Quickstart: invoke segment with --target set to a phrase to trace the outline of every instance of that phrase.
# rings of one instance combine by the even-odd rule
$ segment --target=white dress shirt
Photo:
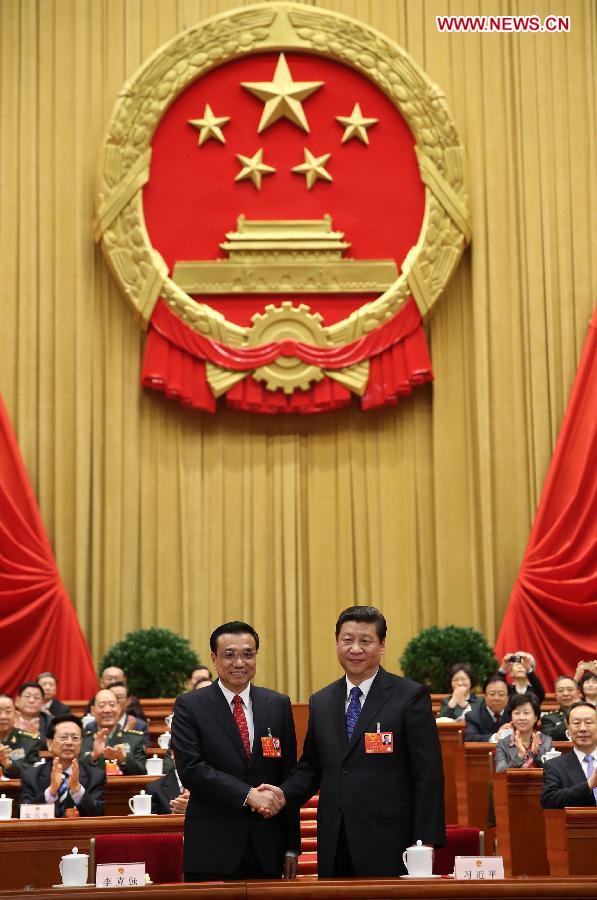
[[[242,702],[248,729],[250,746],[253,748],[254,738],[254,727],[252,707],[252,703],[250,693],[250,683],[239,695]],[[233,705],[233,701],[236,694],[225,687],[219,679],[218,684],[228,703],[233,714],[234,712]]]
[[[345,701],[345,712],[347,711],[350,700],[350,692],[353,687],[359,687],[362,693],[359,699],[362,709],[373,682],[379,670],[379,667],[374,674],[369,678],[357,685],[353,684],[346,675],[346,687],[347,691]]]

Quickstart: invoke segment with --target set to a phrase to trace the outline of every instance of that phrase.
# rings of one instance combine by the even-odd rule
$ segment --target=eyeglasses
[[[72,734],[63,734],[61,735],[55,735],[53,739],[61,743],[65,743],[69,741],[75,743],[79,743],[82,739],[80,735]]]
[[[248,661],[254,660],[257,654],[257,650],[245,649],[239,652],[231,649],[228,649],[219,654],[221,658],[226,661],[230,661],[238,659],[242,659]]]

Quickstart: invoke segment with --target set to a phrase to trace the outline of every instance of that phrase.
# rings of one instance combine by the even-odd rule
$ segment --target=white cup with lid
[[[422,845],[422,841],[418,840],[415,845],[408,847],[403,854],[403,861],[410,876],[428,877],[432,875],[433,862],[433,848]]]
[[[13,799],[9,797],[8,798],[3,792],[0,797],[0,819],[10,819],[12,816],[12,807]]]
[[[68,886],[83,886],[87,884],[89,855],[78,852],[78,848],[74,847],[71,854],[62,856],[59,867],[63,885]]]
[[[156,754],[146,760],[146,770],[148,775],[155,776],[161,776],[163,773],[163,759]]]
[[[129,799],[128,804],[131,811],[134,815],[151,815],[151,795],[142,790],[139,794],[135,795]]]

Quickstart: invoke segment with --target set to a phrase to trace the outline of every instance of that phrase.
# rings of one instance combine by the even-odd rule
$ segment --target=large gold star
[[[311,189],[314,183],[319,179],[325,180],[330,182],[333,180],[331,175],[326,171],[325,166],[331,156],[330,152],[319,157],[315,157],[307,148],[304,148],[304,154],[305,162],[292,168],[293,172],[306,175],[306,184],[308,189]]]
[[[359,103],[355,103],[353,110],[350,116],[336,116],[336,119],[346,127],[342,138],[342,143],[354,137],[358,138],[365,144],[369,143],[367,129],[378,122],[378,118],[367,118],[362,115]]]
[[[262,175],[270,174],[276,171],[274,167],[267,165],[262,162],[263,156],[263,148],[259,148],[251,158],[240,154],[236,154],[239,161],[243,167],[234,180],[239,181],[250,179],[257,190],[260,190]]]
[[[210,138],[214,138],[223,143],[226,143],[224,136],[220,127],[230,121],[230,117],[224,116],[215,116],[209,104],[206,104],[204,110],[203,117],[188,121],[192,126],[200,130],[198,145],[200,146]]]
[[[272,82],[241,82],[243,87],[265,102],[261,119],[258,128],[258,134],[282,117],[286,118],[306,132],[310,131],[301,102],[323,85],[323,82],[294,82],[283,53],[280,53]]]

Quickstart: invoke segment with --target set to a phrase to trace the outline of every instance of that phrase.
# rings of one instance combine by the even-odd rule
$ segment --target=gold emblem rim
[[[142,191],[149,178],[152,136],[167,108],[191,82],[222,63],[265,50],[305,50],[348,64],[374,83],[387,95],[405,119],[415,137],[418,165],[425,188],[425,211],[419,238],[402,262],[397,280],[383,293],[340,321],[322,329],[326,342],[335,347],[360,338],[393,317],[411,294],[423,316],[428,314],[446,286],[470,238],[470,222],[465,177],[465,155],[443,93],[399,45],[375,29],[348,16],[320,8],[285,2],[270,2],[234,9],[203,21],[181,33],[157,50],[122,88],[114,107],[102,148],[98,176],[95,235],[120,288],[145,328],[160,295],[171,311],[195,331],[211,339],[234,346],[249,346],[251,329],[237,325],[206,304],[195,301],[169,277],[166,264],[151,243],[143,215]],[[219,393],[226,389],[219,374]],[[274,389],[275,379],[267,379],[269,389]],[[279,386],[288,390],[288,381],[283,379]]]

